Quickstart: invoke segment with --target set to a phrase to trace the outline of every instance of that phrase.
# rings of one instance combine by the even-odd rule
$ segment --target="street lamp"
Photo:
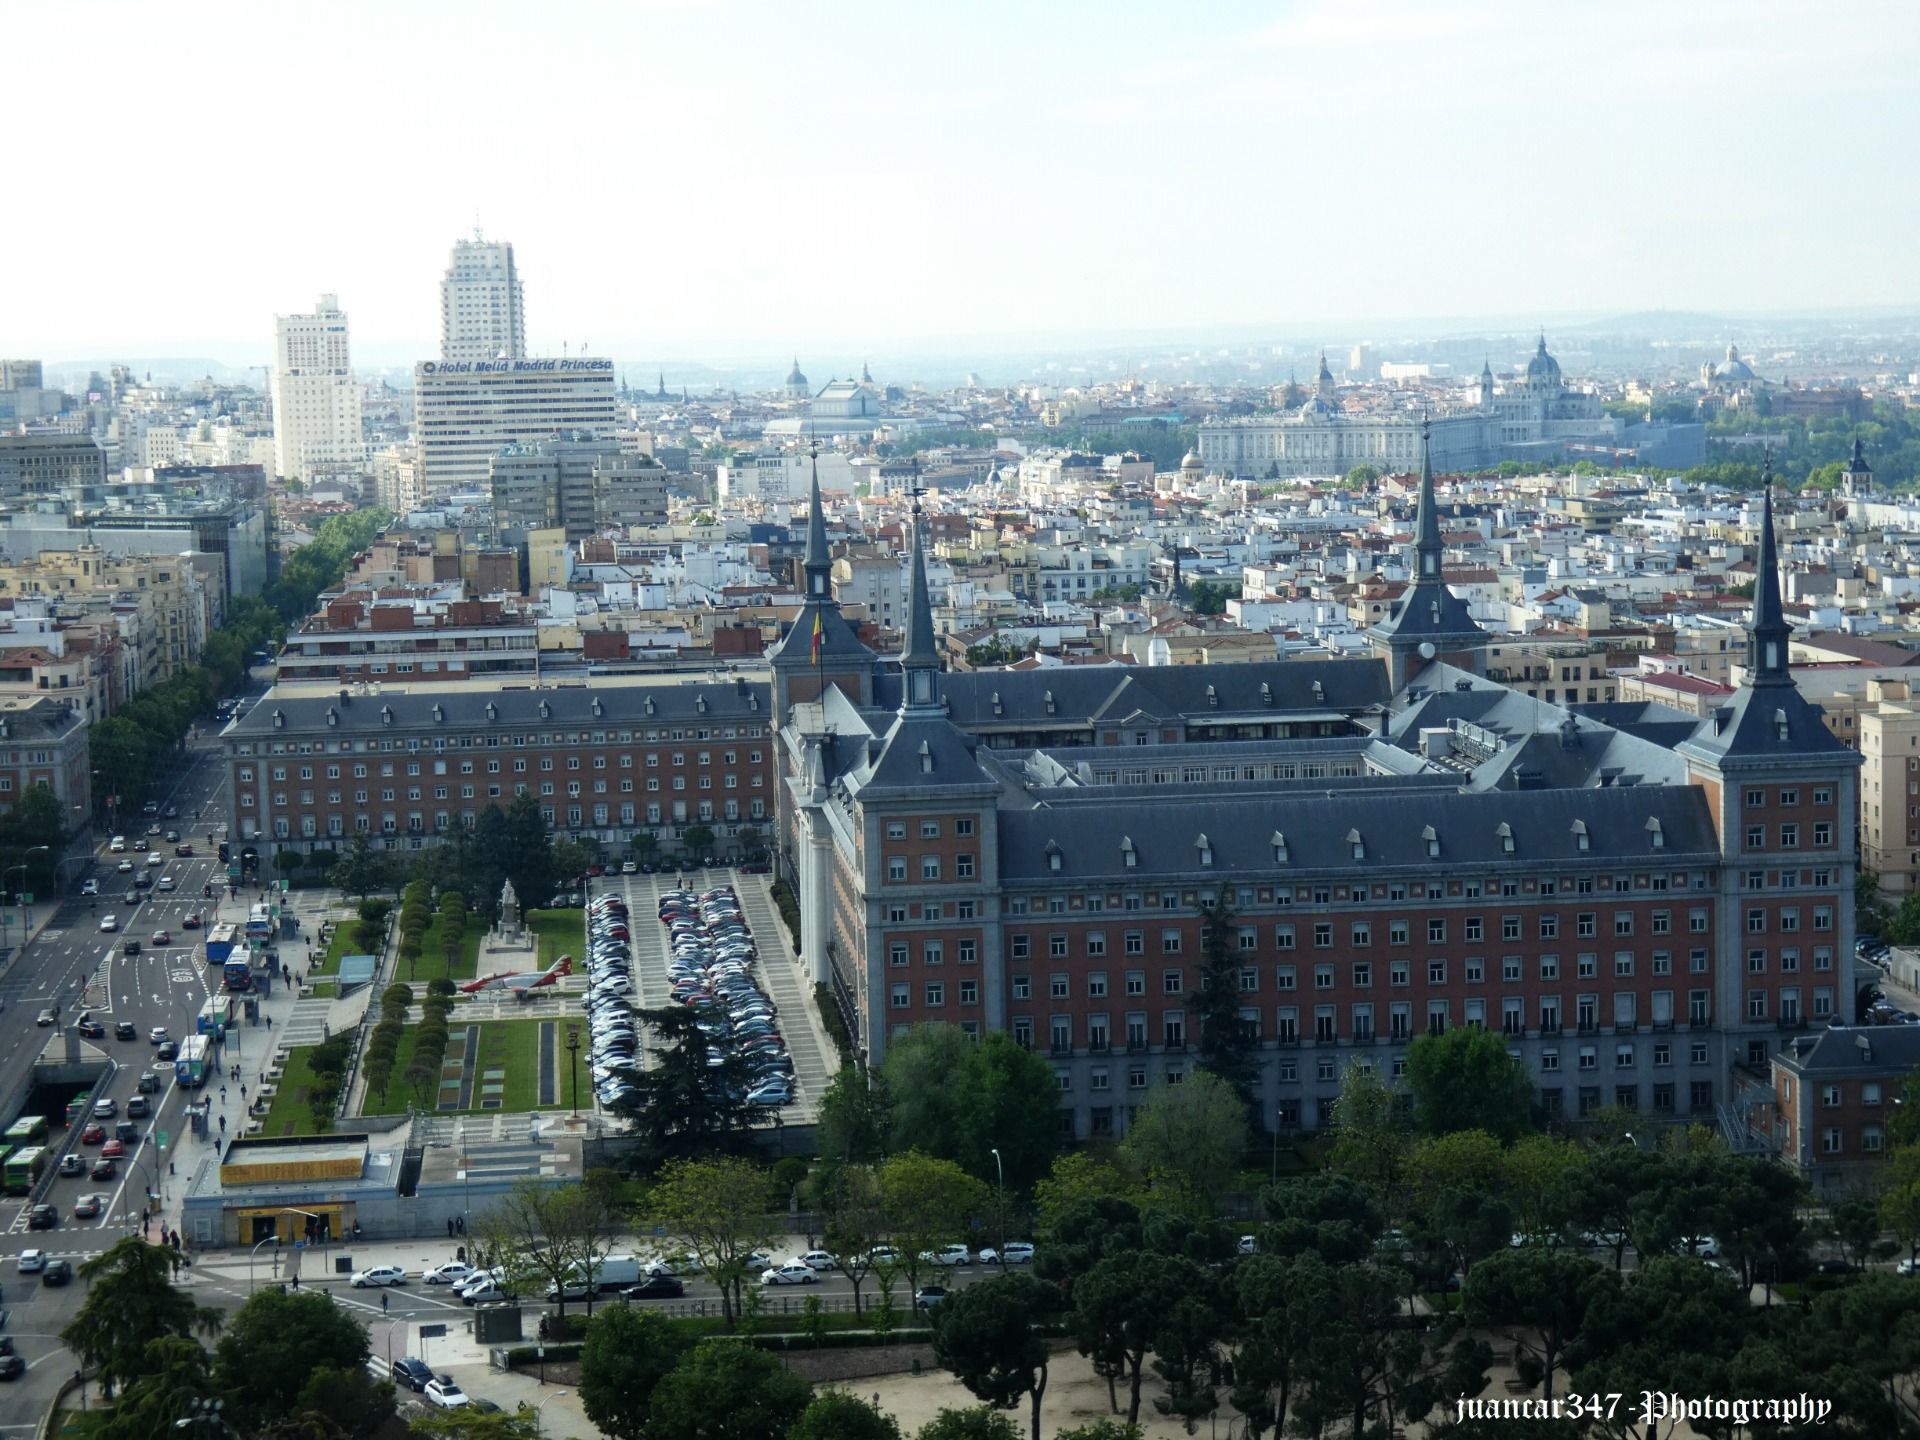
[[[249,1294],[253,1294],[254,1284],[254,1263],[259,1249],[268,1244],[273,1244],[277,1248],[274,1260],[276,1272],[279,1258],[278,1249],[281,1242],[279,1235],[275,1234],[267,1237],[254,1245],[250,1251],[249,1258]]]
[[[998,1148],[992,1148],[990,1152],[995,1160],[997,1177],[997,1238],[1003,1267],[1005,1263],[1005,1249],[1004,1170],[1001,1153]]]
[[[544,1408],[546,1404],[559,1397],[564,1391],[557,1390],[533,1407],[535,1428],[537,1437],[542,1433],[541,1428],[540,1413]]]
[[[21,951],[25,950],[30,932],[30,908],[23,899],[20,904],[22,928]],[[5,875],[10,876],[18,871],[22,876],[21,896],[25,894],[24,885],[24,873],[30,866],[30,860],[24,860],[20,863],[6,868]],[[29,848],[25,853],[29,858],[35,853],[51,853],[51,847],[44,845],[38,845]]]

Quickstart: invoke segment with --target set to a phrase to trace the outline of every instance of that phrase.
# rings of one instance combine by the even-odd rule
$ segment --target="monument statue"
[[[498,928],[504,936],[513,936],[518,934],[521,928],[520,908],[512,882],[510,878],[504,883],[501,894]]]

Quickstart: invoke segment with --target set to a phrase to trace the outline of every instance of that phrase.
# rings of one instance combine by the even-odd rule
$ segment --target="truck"
[[[631,1255],[602,1257],[593,1270],[594,1288],[601,1292],[618,1291],[640,1283],[644,1269],[641,1259]],[[570,1300],[585,1299],[589,1292],[585,1267],[577,1263],[569,1271],[564,1298]],[[550,1301],[562,1298],[559,1288],[549,1285],[547,1297]]]

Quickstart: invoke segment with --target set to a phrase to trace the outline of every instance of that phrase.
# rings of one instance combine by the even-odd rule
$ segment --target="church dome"
[[[1204,464],[1196,450],[1190,449],[1183,458],[1180,468],[1183,472],[1190,471],[1200,471],[1204,469]]]
[[[1561,372],[1557,360],[1548,352],[1543,334],[1539,340],[1536,352],[1528,363],[1526,373],[1530,383],[1556,383],[1560,380]]]
[[[1727,347],[1724,362],[1714,371],[1717,379],[1732,381],[1750,381],[1756,378],[1750,366],[1740,358],[1736,344],[1730,343]]]
[[[1307,400],[1300,406],[1298,414],[1305,418],[1328,416],[1336,413],[1335,407],[1319,395],[1315,395]]]
[[[796,357],[785,383],[790,386],[806,386],[809,382],[799,366]]]

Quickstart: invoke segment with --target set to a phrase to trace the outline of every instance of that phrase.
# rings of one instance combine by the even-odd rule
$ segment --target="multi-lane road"
[[[0,1199],[0,1312],[29,1373],[2,1393],[0,1433],[28,1429],[74,1365],[56,1337],[84,1299],[84,1283],[53,1289],[16,1269],[19,1252],[32,1247],[79,1264],[141,1226],[142,1198],[149,1184],[172,1200],[168,1161],[186,1138],[188,1094],[175,1085],[171,1065],[157,1068],[149,1031],[162,1026],[175,1041],[193,1032],[197,1013],[222,981],[204,962],[204,929],[184,929],[186,916],[198,913],[206,924],[244,917],[249,892],[230,900],[211,831],[224,838],[224,770],[209,732],[187,745],[177,767],[154,791],[161,815],[124,814],[118,823],[130,846],[124,855],[109,852],[110,833],[101,830],[90,868],[67,876],[63,895],[35,897],[36,919],[50,903],[57,907],[43,928],[0,969],[0,1105],[11,1115],[25,1099],[36,1058],[85,1012],[106,1026],[106,1037],[80,1043],[113,1064],[96,1093],[111,1099],[121,1120],[145,1073],[155,1074],[160,1088],[146,1097],[153,1113],[135,1122],[141,1135],[110,1181],[90,1178],[101,1145],[79,1143],[78,1127],[53,1126],[46,1143],[56,1156],[71,1147],[88,1162],[81,1176],[55,1178],[42,1197],[61,1213],[57,1228],[29,1231],[25,1198]],[[267,1055],[267,1031],[243,1028],[226,1047],[230,1063]],[[107,1197],[98,1218],[75,1219],[74,1204],[88,1193]],[[225,1107],[230,1124],[238,1122],[243,1108],[236,1088]],[[169,828],[194,849],[191,857],[176,856]],[[58,1005],[58,1026],[39,1025],[40,1012]],[[116,1022],[131,1022],[135,1039],[115,1039]],[[136,889],[133,878],[140,870],[152,874],[154,885]],[[89,877],[99,884],[97,898],[79,893]],[[151,944],[160,929],[172,933],[170,946]],[[118,931],[103,933],[100,921],[111,913]],[[128,939],[140,941],[140,954],[125,954]],[[204,1093],[220,1108],[217,1082]],[[131,849],[135,839],[147,840],[146,852]],[[172,890],[160,890],[161,876],[172,878]],[[145,863],[157,851],[161,864]]]

